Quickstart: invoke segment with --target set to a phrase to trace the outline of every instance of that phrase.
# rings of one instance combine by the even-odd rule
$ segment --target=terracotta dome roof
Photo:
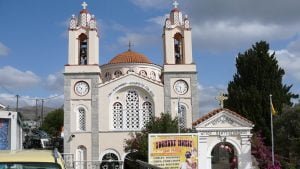
[[[124,52],[120,54],[119,54],[112,59],[111,60],[109,63],[109,64],[126,63],[147,63],[151,64],[152,63],[145,55],[129,50],[125,52]]]

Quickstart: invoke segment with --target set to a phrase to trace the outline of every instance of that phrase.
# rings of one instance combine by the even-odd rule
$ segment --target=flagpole
[[[272,164],[274,167],[274,144],[273,129],[273,121],[272,106],[273,108],[272,99],[272,94],[270,94],[270,109],[271,123],[271,137],[272,151]]]

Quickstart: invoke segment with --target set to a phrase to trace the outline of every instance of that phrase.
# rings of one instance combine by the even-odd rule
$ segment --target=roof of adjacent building
[[[49,150],[13,150],[15,151],[7,150],[2,150],[4,151],[0,151],[0,162],[4,163],[5,162],[9,162],[13,163],[20,162],[42,162],[59,163],[62,167],[63,163],[60,153],[56,162],[55,160],[53,151]]]
[[[223,111],[225,111],[234,115],[234,116],[238,116],[237,117],[242,119],[250,123],[251,124],[253,124],[253,122],[249,120],[237,113],[228,109],[224,108],[219,108],[221,109],[216,109],[208,113],[192,123],[193,126],[195,126],[201,123],[215,115]]]
[[[152,62],[144,55],[140,53],[135,52],[130,50],[127,51],[122,53],[120,54],[119,54],[112,59],[110,60],[109,64],[128,63],[146,63],[151,64]]]
[[[5,106],[0,103],[0,109],[5,109],[7,107]]]

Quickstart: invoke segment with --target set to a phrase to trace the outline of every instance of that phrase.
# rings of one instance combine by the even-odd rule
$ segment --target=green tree
[[[264,41],[260,41],[253,45],[252,48],[247,50],[243,54],[239,53],[236,59],[236,67],[237,71],[233,77],[233,80],[228,83],[228,99],[225,103],[226,107],[241,114],[242,115],[255,123],[255,131],[262,131],[263,136],[267,138],[266,140],[269,141],[270,135],[270,106],[269,95],[273,94],[273,104],[276,110],[281,114],[283,105],[292,105],[291,98],[297,98],[298,96],[289,91],[293,85],[285,85],[282,83],[282,79],[285,73],[283,69],[279,67],[278,62],[275,57],[275,52],[269,54],[269,44]]]
[[[148,161],[148,134],[151,133],[177,133],[178,131],[178,122],[177,118],[173,119],[169,113],[161,113],[161,117],[156,117],[150,120],[146,125],[144,129],[140,132],[131,133],[130,135],[130,139],[125,140],[126,145],[125,146],[125,151],[128,152],[135,152],[130,158],[134,160],[138,159],[144,161]],[[184,129],[180,131],[183,132],[191,132],[191,130],[189,129]]]
[[[57,109],[49,113],[48,114],[45,118],[42,125],[41,129],[45,131],[52,136],[56,137],[59,136],[62,127],[64,122],[64,113],[63,109]]]
[[[275,150],[277,154],[280,154],[281,160],[284,168],[297,168],[295,167],[300,158],[300,104],[298,104],[298,105],[284,109],[282,113],[276,118],[274,122],[275,140]]]

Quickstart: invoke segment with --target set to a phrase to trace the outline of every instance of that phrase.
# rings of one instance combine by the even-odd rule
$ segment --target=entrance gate
[[[108,153],[104,155],[100,164],[100,169],[121,169],[121,162],[119,162],[118,156],[113,153]]]
[[[237,155],[234,146],[229,143],[225,142],[220,142],[222,143],[218,143],[213,149],[211,153],[212,161],[211,159],[212,165],[212,169],[237,169]]]
[[[250,140],[252,136],[251,131],[253,127],[253,123],[245,118],[234,112],[228,109],[221,108],[213,111],[207,114],[192,124],[196,129],[198,133],[198,168],[211,169],[220,169],[217,167],[223,164],[223,169],[225,165],[230,169],[237,169],[252,169],[251,152],[251,145]]]

